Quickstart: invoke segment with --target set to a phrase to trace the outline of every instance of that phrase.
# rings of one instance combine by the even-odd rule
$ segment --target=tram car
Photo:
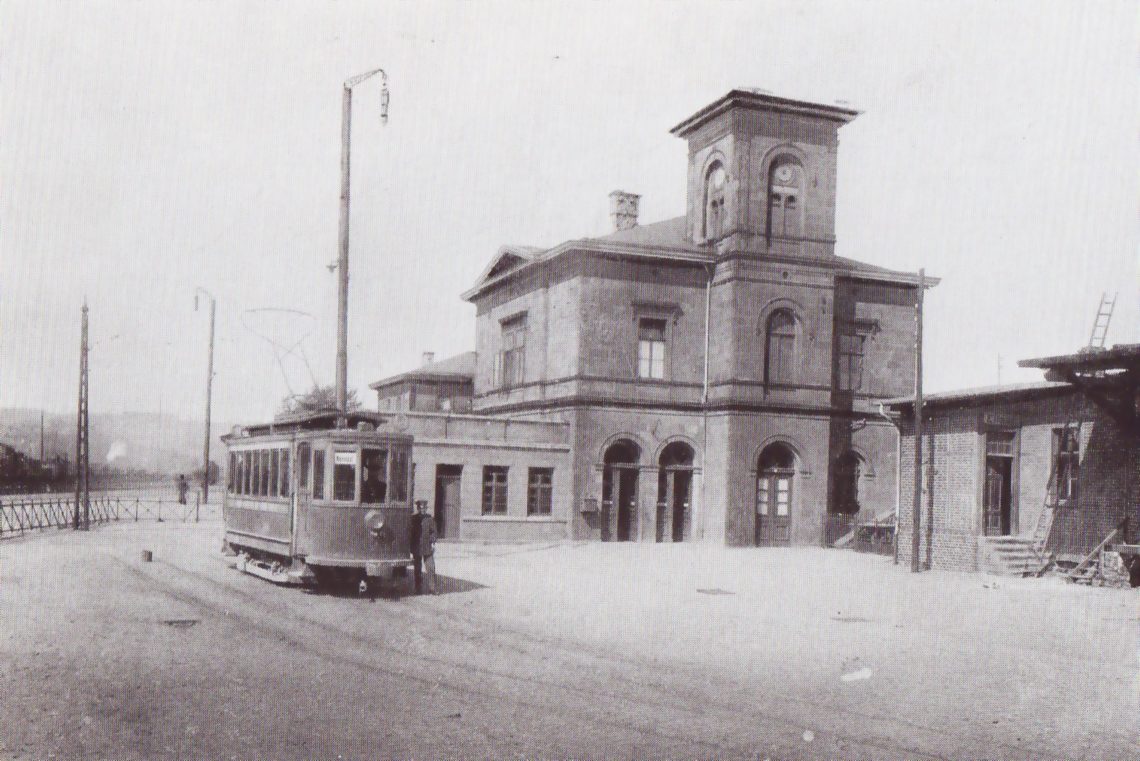
[[[236,560],[237,568],[280,584],[357,584],[362,593],[378,582],[402,574],[411,563],[407,532],[412,511],[412,436],[377,430],[385,419],[375,413],[323,411],[288,416],[266,424],[239,427],[221,438],[228,451],[226,489],[223,507],[224,551]]]

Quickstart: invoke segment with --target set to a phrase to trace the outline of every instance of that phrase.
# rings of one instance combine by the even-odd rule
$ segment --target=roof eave
[[[777,109],[786,112],[806,114],[827,118],[847,124],[863,112],[857,109],[794,99],[744,90],[734,89],[721,98],[706,106],[670,129],[670,133],[682,138],[686,137],[701,126],[735,106],[740,106],[757,110]]]

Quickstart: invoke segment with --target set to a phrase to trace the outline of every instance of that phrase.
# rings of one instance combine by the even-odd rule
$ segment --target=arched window
[[[802,234],[801,215],[803,191],[803,167],[792,158],[782,158],[774,162],[770,173],[768,190],[769,206],[768,221],[769,235],[777,237],[797,236]]]
[[[795,379],[795,370],[797,329],[795,316],[790,309],[778,309],[769,317],[766,328],[766,344],[765,383],[789,383]]]
[[[705,202],[703,236],[706,240],[712,240],[720,237],[724,233],[725,197],[725,189],[727,181],[727,175],[721,162],[716,162],[708,170],[705,180]]]

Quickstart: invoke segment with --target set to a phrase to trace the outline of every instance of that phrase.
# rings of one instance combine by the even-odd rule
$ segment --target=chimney
[[[425,351],[422,355],[422,366],[426,366],[434,362],[435,353],[431,351]]]
[[[638,223],[639,203],[640,195],[623,191],[615,190],[609,194],[610,202],[610,214],[614,231],[626,230],[636,227]]]

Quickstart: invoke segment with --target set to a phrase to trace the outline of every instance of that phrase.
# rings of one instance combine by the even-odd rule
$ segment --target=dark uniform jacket
[[[434,517],[425,513],[421,526],[420,535],[420,555],[425,558],[433,556],[434,552],[434,547],[437,537],[437,532]]]
[[[412,514],[409,523],[409,547],[413,556],[420,556],[421,552],[420,548],[421,544],[421,528],[425,514],[418,512]]]

